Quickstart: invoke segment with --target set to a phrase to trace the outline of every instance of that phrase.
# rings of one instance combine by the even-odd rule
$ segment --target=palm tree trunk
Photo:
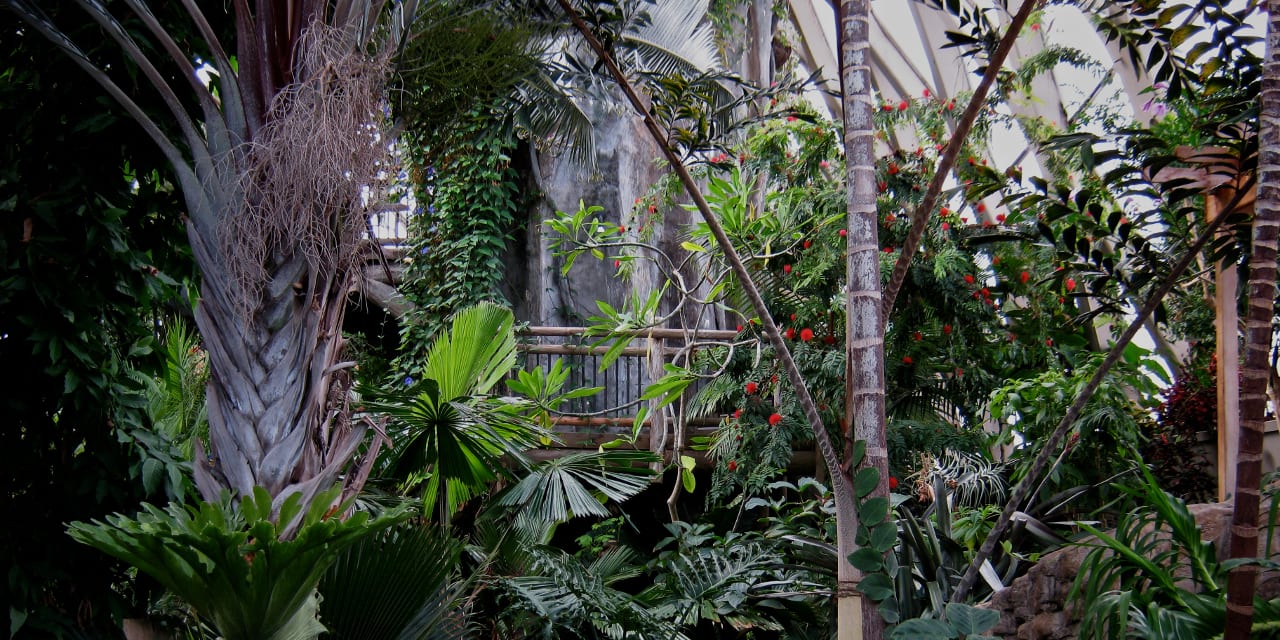
[[[863,465],[877,468],[881,480],[870,496],[888,496],[888,469],[885,404],[884,343],[876,194],[870,39],[870,5],[868,0],[845,0],[838,6],[847,203],[846,328],[845,438],[848,444],[860,439],[867,444]],[[874,603],[854,590],[862,575],[847,559],[856,549],[857,515],[837,511],[837,618],[838,638],[880,639],[884,633],[884,619],[874,610]]]
[[[1231,559],[1256,557],[1261,477],[1261,458],[1267,400],[1266,390],[1270,371],[1269,357],[1276,290],[1277,237],[1280,224],[1280,145],[1280,33],[1280,1],[1272,0],[1268,3],[1267,52],[1263,71],[1259,139],[1259,188],[1254,219],[1245,338],[1245,350],[1240,395],[1240,428],[1234,504],[1229,551]],[[1227,607],[1224,640],[1244,640],[1250,637],[1253,614],[1253,600],[1258,570],[1257,566],[1243,565],[1231,570],[1227,583]]]

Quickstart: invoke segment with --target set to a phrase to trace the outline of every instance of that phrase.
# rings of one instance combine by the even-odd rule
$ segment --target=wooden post
[[[1236,266],[1222,259],[1215,266],[1215,284],[1217,385],[1217,412],[1218,424],[1217,435],[1218,501],[1226,501],[1235,486],[1240,424],[1239,399],[1239,340],[1237,302],[1238,278]],[[1224,189],[1227,193],[1206,195],[1206,220],[1210,221],[1226,212],[1221,211],[1223,194],[1229,200],[1234,190]]]

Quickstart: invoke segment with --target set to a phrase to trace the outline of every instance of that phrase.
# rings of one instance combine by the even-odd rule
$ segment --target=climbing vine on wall
[[[411,144],[416,205],[410,224],[405,274],[401,291],[417,308],[406,317],[401,329],[402,352],[395,367],[400,374],[413,376],[423,360],[429,340],[455,310],[483,300],[505,303],[499,289],[505,267],[503,257],[514,227],[522,196],[518,172],[511,165],[510,155],[517,145],[511,129],[488,109],[475,109],[460,119],[450,131],[422,137]]]

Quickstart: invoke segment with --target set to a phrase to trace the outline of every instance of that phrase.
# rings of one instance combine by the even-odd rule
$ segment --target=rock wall
[[[1015,580],[1009,587],[994,594],[990,602],[982,606],[1001,612],[1001,620],[991,635],[1012,640],[1064,640],[1077,638],[1080,617],[1068,595],[1083,560],[1091,549],[1083,546],[1072,546],[1047,554],[1023,576]],[[1192,505],[1188,507],[1199,525],[1202,539],[1217,541],[1219,550],[1225,549],[1227,532],[1230,526],[1232,503],[1216,503]],[[1271,598],[1280,593],[1280,576],[1272,572],[1261,575],[1258,589],[1259,596]],[[1272,544],[1271,554],[1280,552],[1280,538]]]

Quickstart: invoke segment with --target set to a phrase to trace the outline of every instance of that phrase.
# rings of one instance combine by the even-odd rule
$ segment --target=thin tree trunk
[[[1041,445],[1041,449],[1024,478],[1015,486],[1005,508],[985,539],[952,596],[952,601],[961,601],[966,597],[976,581],[981,567],[990,557],[1012,518],[1013,513],[1022,505],[1038,482],[1063,439],[1097,389],[1105,375],[1120,358],[1125,348],[1174,285],[1190,263],[1194,261],[1204,246],[1214,235],[1225,216],[1220,216],[1209,223],[1144,304],[1126,329],[1116,341],[1093,376],[1079,394],[1055,429]],[[1240,191],[1228,207],[1233,208],[1252,185],[1248,184]]]
[[[882,306],[885,318],[891,312],[913,257],[920,244],[941,189],[979,112],[985,105],[986,98],[1014,43],[1032,10],[1041,4],[1041,0],[1025,0],[1013,18],[990,59],[983,77],[974,92],[937,164],[933,175],[919,204],[912,215],[912,224],[883,294]]]
[[[886,440],[884,342],[876,198],[870,38],[870,5],[868,0],[844,0],[838,7],[847,204],[846,317],[846,379],[845,386],[846,446],[859,439],[867,443],[863,465],[877,468],[881,479],[871,496],[888,497],[888,454]],[[838,584],[837,588],[838,638],[880,639],[884,632],[884,619],[874,610],[874,603],[854,590],[863,575],[845,559],[856,550],[857,514],[837,514]],[[861,616],[860,635],[853,631]]]
[[[647,107],[635,92],[630,83],[595,36],[567,0],[558,0],[559,5],[623,90],[633,108],[643,121],[710,229],[731,268],[734,272],[760,321],[766,336],[793,387],[798,402],[812,431],[815,441],[831,474],[831,486],[837,514],[837,538],[853,538],[856,528],[854,495],[848,474],[841,470],[839,457],[806,384],[779,330],[752,279],[693,178],[667,141],[666,134],[651,116]],[[837,558],[837,564],[848,564],[847,555]],[[840,602],[860,603],[859,598],[846,598]],[[838,615],[849,615],[844,609],[838,609]]]
[[[1267,50],[1262,79],[1259,143],[1259,187],[1254,216],[1243,371],[1240,392],[1240,428],[1234,504],[1229,550],[1231,559],[1257,557],[1257,546],[1261,475],[1261,458],[1267,400],[1266,390],[1270,371],[1269,357],[1276,290],[1276,272],[1277,238],[1280,227],[1280,136],[1280,27],[1280,0],[1270,0],[1268,4]],[[1258,567],[1244,564],[1231,570],[1227,583],[1227,607],[1224,640],[1244,640],[1250,637],[1253,615],[1253,603]]]

